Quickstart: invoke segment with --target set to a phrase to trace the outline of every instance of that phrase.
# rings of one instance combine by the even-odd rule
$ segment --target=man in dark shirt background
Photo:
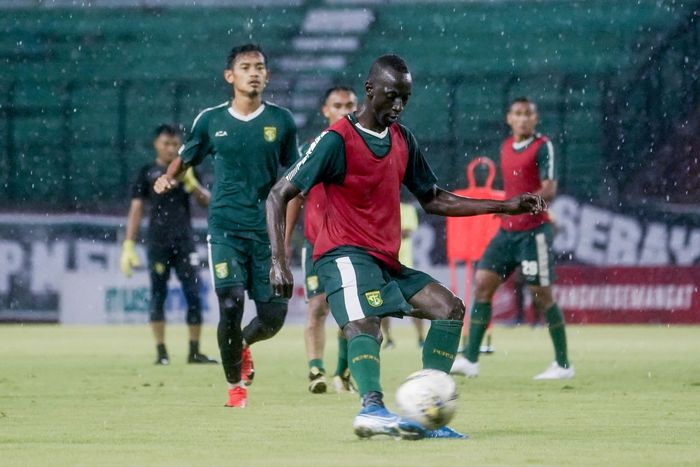
[[[155,131],[154,147],[156,154],[155,160],[141,168],[131,190],[131,201],[121,259],[121,271],[129,278],[133,268],[141,266],[135,246],[144,209],[144,200],[150,203],[149,229],[146,237],[151,286],[150,321],[157,347],[156,365],[167,365],[170,361],[165,344],[165,319],[164,306],[168,291],[167,284],[173,267],[181,285],[187,304],[186,320],[189,328],[189,350],[188,363],[218,363],[199,352],[202,318],[197,269],[199,265],[199,259],[195,249],[191,225],[190,194],[203,208],[209,205],[210,193],[199,184],[192,169],[184,175],[176,188],[164,194],[156,194],[153,190],[154,181],[164,173],[169,163],[178,156],[178,150],[182,143],[181,130],[175,126],[162,124]]]

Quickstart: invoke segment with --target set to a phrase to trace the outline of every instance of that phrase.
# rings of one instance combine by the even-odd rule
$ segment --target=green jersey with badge
[[[244,116],[237,114],[230,106],[230,101],[217,106],[203,110],[195,119],[190,133],[180,151],[181,158],[187,165],[196,165],[202,162],[206,156],[212,155],[214,159],[215,180],[209,210],[209,228],[212,233],[230,233],[241,237],[267,241],[265,218],[265,202],[269,192],[276,181],[280,166],[288,167],[298,159],[297,129],[290,111],[286,109],[267,102],[251,114]]]

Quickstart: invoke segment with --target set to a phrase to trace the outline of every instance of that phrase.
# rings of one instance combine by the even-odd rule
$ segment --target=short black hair
[[[254,52],[260,53],[263,57],[265,62],[266,68],[268,63],[268,59],[266,55],[259,44],[248,43],[239,46],[233,47],[229,53],[227,59],[227,69],[230,69],[233,65],[235,61],[238,56],[244,54]]]
[[[528,98],[529,97],[521,96],[510,101],[509,105],[508,106],[508,110],[509,112],[512,107],[512,106],[518,103],[528,104],[533,105],[536,109],[536,103]]]
[[[390,69],[400,73],[409,73],[408,66],[404,59],[395,54],[388,54],[378,57],[371,66],[369,74],[370,77],[376,74],[379,70],[386,69]]]
[[[182,137],[183,133],[182,129],[179,125],[169,124],[164,123],[157,126],[154,132],[154,139],[158,138],[161,134],[165,134],[171,136]]]
[[[331,87],[326,90],[323,96],[322,103],[322,104],[326,104],[325,103],[331,94],[335,92],[348,92],[354,94],[355,94],[354,90],[348,86],[342,85],[337,85]]]

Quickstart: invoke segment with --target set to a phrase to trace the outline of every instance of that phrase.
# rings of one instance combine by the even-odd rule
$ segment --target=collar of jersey
[[[254,119],[260,115],[264,110],[266,106],[263,102],[260,107],[250,114],[246,115],[242,115],[238,113],[230,106],[227,109],[230,116],[244,122],[248,122]]]
[[[535,140],[535,135],[534,135],[529,138],[518,143],[514,142],[512,144],[512,148],[517,151],[520,151],[524,149]]]
[[[353,116],[348,115],[348,118],[354,126],[358,129],[363,132],[379,139],[383,139],[387,136],[389,128],[385,128],[385,130],[380,133],[370,130],[362,126],[357,119]]]

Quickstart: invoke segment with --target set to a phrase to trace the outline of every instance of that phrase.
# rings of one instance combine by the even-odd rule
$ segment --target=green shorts
[[[301,258],[302,262],[302,267],[305,280],[304,285],[305,297],[307,301],[313,297],[324,293],[323,285],[315,269],[313,259],[313,245],[308,240],[304,239]]]
[[[391,316],[402,317],[414,308],[407,302],[410,298],[429,284],[436,281],[430,275],[402,266],[398,273],[390,272],[387,267],[360,248],[350,247],[339,247],[323,255],[314,265],[321,281],[324,285],[331,311],[338,325],[342,328],[349,322],[372,316]]]
[[[521,266],[523,276],[529,285],[544,286],[549,286],[555,281],[554,260],[552,249],[553,235],[553,229],[551,224],[547,223],[533,229],[525,231],[506,231],[501,228],[490,242],[476,268],[493,271],[504,279],[508,277],[517,267]]]
[[[270,243],[236,236],[228,233],[213,233],[208,236],[209,258],[209,263],[215,289],[237,286],[243,286],[247,291],[250,299],[261,302],[279,302],[286,303],[286,299],[273,295],[269,279],[271,260]]]

